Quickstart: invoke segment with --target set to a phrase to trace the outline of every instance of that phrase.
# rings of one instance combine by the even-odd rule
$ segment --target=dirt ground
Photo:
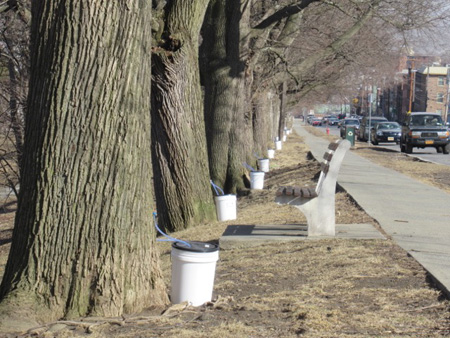
[[[442,337],[450,335],[450,302],[429,281],[423,268],[388,238],[384,240],[357,240],[329,239],[269,244],[239,249],[221,250],[216,272],[212,302],[196,308],[181,303],[167,308],[151,308],[144,312],[120,318],[96,318],[50,323],[24,333],[5,336],[62,337],[315,337]],[[274,196],[278,186],[313,184],[320,169],[318,163],[308,157],[308,151],[299,136],[291,134],[271,164],[271,170],[266,177],[264,191],[249,191],[238,198],[238,220],[205,224],[172,235],[178,239],[217,242],[228,225],[243,224],[305,224],[305,219],[296,208],[274,204]],[[450,192],[450,167],[414,161],[404,154],[382,153],[367,145],[358,143],[353,151],[374,161],[413,176]],[[378,224],[369,216],[344,191],[338,191],[336,197],[336,221],[343,224],[370,223],[379,228]],[[13,203],[0,216],[0,277],[3,272],[10,241],[14,209]],[[170,243],[158,242],[161,255],[161,264],[167,285],[170,291],[171,266],[170,259]]]

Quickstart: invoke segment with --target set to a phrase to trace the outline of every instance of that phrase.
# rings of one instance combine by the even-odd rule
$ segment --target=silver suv
[[[447,146],[450,142],[450,133],[446,125],[443,123],[441,115],[437,113],[419,112],[415,112],[408,115],[402,126],[402,130],[400,142],[400,146],[401,152],[412,153],[413,147],[421,148],[430,147],[435,147],[438,153],[442,152],[445,154],[449,154],[449,147]]]

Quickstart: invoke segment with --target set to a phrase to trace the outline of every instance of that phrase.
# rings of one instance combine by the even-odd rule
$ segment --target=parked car
[[[314,126],[321,126],[322,124],[322,120],[318,118],[313,118],[311,121],[311,125]]]
[[[327,124],[333,126],[333,125],[337,125],[339,123],[339,119],[335,117],[329,117],[327,120]]]
[[[382,142],[394,142],[399,143],[401,135],[401,126],[396,122],[379,122],[374,125],[371,131],[371,140],[372,144],[376,145]]]
[[[348,118],[340,121],[340,136],[341,138],[345,138],[346,136],[346,130],[347,126],[353,126],[355,129],[355,135],[357,135],[360,127],[360,124],[358,119]]]
[[[438,153],[442,151],[445,155],[449,153],[450,133],[446,125],[443,123],[441,115],[437,113],[421,112],[415,112],[408,115],[402,126],[400,145],[401,152],[412,153],[413,147],[421,148],[430,147],[435,147]]]
[[[385,117],[375,116],[364,116],[361,122],[358,135],[358,139],[361,141],[367,141],[369,137],[369,134],[374,125],[375,124],[379,122],[388,121]]]
[[[327,122],[330,117],[332,117],[332,115],[326,115],[322,117],[322,119],[323,123]]]

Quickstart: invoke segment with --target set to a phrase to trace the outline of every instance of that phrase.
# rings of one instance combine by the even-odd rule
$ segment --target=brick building
[[[411,54],[413,55],[404,55],[400,56],[397,71],[401,72],[406,69],[412,68],[413,69],[418,69],[424,66],[435,64],[440,64],[442,61],[441,57],[437,56],[427,55],[417,55]]]
[[[382,107],[384,115],[393,120],[403,121],[408,111],[420,111],[421,107],[417,104],[415,105],[417,91],[420,91],[418,101],[427,101],[426,97],[424,98],[421,96],[426,89],[426,83],[420,83],[418,89],[416,89],[416,77],[419,69],[424,69],[429,65],[441,63],[441,58],[436,56],[426,55],[413,55],[403,55],[399,58],[398,71],[395,76],[395,80],[391,87],[383,89],[383,97],[384,101]]]
[[[450,66],[444,68],[441,57],[426,55],[404,55],[399,58],[397,71],[391,82],[383,82],[376,95],[377,101],[374,105],[372,113],[376,115],[381,115],[386,117],[390,120],[403,122],[409,110],[415,112],[423,111],[440,113],[444,119],[450,120],[449,111],[450,102],[449,73]],[[353,111],[360,115],[367,115],[368,106],[367,101],[368,92],[364,90],[365,86],[361,83],[358,95],[355,96],[356,101],[353,102]]]
[[[447,79],[449,68],[440,66],[424,66],[417,70],[415,74],[414,99],[413,106],[413,111],[423,111],[440,113],[444,119],[446,117],[447,113],[449,86]]]

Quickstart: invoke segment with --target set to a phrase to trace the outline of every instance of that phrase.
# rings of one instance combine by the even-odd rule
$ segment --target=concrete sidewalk
[[[357,155],[350,151],[345,156],[338,178],[338,184],[349,193],[366,212],[377,221],[383,229],[393,240],[413,257],[428,271],[430,275],[445,294],[450,297],[450,194],[420,182],[390,169],[385,168]],[[316,159],[321,161],[322,156],[329,143],[326,139],[314,136],[306,131],[301,122],[297,121],[293,124],[295,131],[302,136]]]

